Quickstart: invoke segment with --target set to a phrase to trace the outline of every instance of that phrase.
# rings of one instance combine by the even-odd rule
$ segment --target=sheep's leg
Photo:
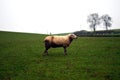
[[[46,48],[43,55],[48,55],[48,49],[50,48]]]
[[[65,46],[64,49],[64,54],[67,55],[67,51]]]
[[[43,55],[48,55],[48,50],[50,47],[50,45],[48,41],[45,41],[45,50]]]
[[[48,55],[48,49],[45,49],[44,54],[44,55]]]

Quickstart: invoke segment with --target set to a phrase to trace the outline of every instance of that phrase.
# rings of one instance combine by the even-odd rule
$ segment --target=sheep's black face
[[[74,34],[70,34],[70,37],[73,39],[77,39],[77,36]]]

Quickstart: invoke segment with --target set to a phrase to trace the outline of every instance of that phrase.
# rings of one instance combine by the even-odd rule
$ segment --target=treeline
[[[109,30],[105,31],[107,30],[93,32],[84,30],[80,30],[82,31],[77,31],[73,33],[80,37],[120,37],[120,30]]]

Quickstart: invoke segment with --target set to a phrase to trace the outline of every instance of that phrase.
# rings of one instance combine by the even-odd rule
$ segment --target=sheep
[[[77,39],[77,36],[74,34],[67,34],[69,35],[61,36],[51,36],[53,35],[45,37],[44,42],[45,46],[45,50],[43,54],[44,55],[48,55],[48,49],[52,47],[52,48],[63,47],[64,49],[64,54],[67,55],[67,51],[66,48],[69,47],[70,43],[74,40],[72,39]]]

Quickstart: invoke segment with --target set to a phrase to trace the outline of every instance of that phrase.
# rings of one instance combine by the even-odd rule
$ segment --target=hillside
[[[49,56],[42,56],[44,49],[44,47],[43,40],[46,35],[40,34],[34,34],[20,33],[4,32],[0,32],[0,80],[67,80],[99,80],[119,80],[120,78],[120,37],[79,37],[76,41],[75,39],[67,50],[69,54],[65,56],[63,53],[63,48],[50,49],[49,52]]]

